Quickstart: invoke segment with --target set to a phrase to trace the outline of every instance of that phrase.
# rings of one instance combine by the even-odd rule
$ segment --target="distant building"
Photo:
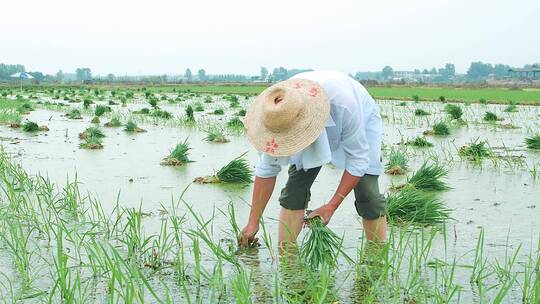
[[[538,65],[533,65],[533,66],[525,68],[510,68],[508,71],[510,74],[512,78],[525,79],[540,79],[540,66]]]

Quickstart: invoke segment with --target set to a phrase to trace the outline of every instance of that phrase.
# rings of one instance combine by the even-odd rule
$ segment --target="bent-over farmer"
[[[320,216],[325,223],[329,222],[335,211],[349,194],[354,191],[356,210],[363,219],[363,226],[368,239],[374,241],[383,241],[386,235],[385,198],[379,193],[378,178],[383,172],[381,157],[382,123],[379,110],[373,99],[362,85],[347,75],[339,72],[329,71],[315,71],[298,74],[292,78],[271,86],[262,92],[248,109],[245,121],[248,138],[258,151],[262,152],[256,171],[249,219],[238,240],[243,246],[257,241],[256,234],[259,229],[259,221],[269,201],[282,165],[289,165],[288,180],[279,197],[281,208],[278,238],[280,245],[295,242],[303,226],[305,212],[310,200],[310,189],[322,166],[329,163],[344,171],[335,193],[328,199],[327,203],[312,212],[309,217]]]

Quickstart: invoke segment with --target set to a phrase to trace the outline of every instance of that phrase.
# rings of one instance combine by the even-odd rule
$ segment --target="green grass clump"
[[[485,104],[483,105],[487,104],[487,100],[484,98],[480,98],[479,101],[480,104]]]
[[[205,103],[212,103],[213,101],[212,96],[208,95],[207,95],[204,100]]]
[[[446,102],[446,100],[445,96],[439,96],[439,101],[444,102],[442,103]]]
[[[135,111],[132,113],[136,114],[140,114],[145,115],[150,113],[150,109],[148,108],[143,108],[138,111]]]
[[[385,173],[391,175],[401,175],[405,174],[408,169],[408,160],[406,154],[401,150],[396,149],[392,149],[389,156],[389,160],[387,164],[385,166]]]
[[[407,106],[407,102],[405,101],[403,101],[399,103],[398,106]]]
[[[122,124],[119,116],[113,116],[110,121],[104,124],[105,127],[120,127]]]
[[[420,99],[419,95],[413,95],[412,98],[414,102],[418,103],[420,100]]]
[[[246,113],[246,110],[244,109],[239,110],[236,114],[238,116],[245,117]]]
[[[223,129],[217,126],[209,127],[206,131],[207,135],[204,139],[209,142],[220,143],[226,143],[230,141],[226,138],[225,133]]]
[[[185,110],[185,118],[186,122],[189,122],[193,123],[195,122],[194,111],[192,106],[190,105],[188,105]]]
[[[484,115],[483,118],[484,121],[495,122],[493,121],[498,121],[499,119],[497,115],[495,113],[487,111]]]
[[[442,179],[448,175],[448,171],[443,167],[437,164],[433,164],[429,165],[425,163],[408,179],[408,184],[419,190],[432,191],[445,191],[451,189]]]
[[[203,105],[201,104],[199,104],[195,106],[194,111],[199,112],[203,112],[205,110]]]
[[[37,123],[30,121],[28,121],[24,123],[22,127],[23,131],[28,132],[38,132],[40,129],[39,125]]]
[[[462,117],[463,113],[463,111],[461,107],[457,105],[453,104],[447,104],[445,107],[445,112],[449,114],[452,118],[453,119],[459,119]]]
[[[387,217],[391,222],[400,223],[407,223],[423,225],[430,225],[443,223],[449,219],[450,219],[450,209],[445,206],[436,196],[435,194],[412,188],[406,188],[398,192],[390,195],[387,197]]]
[[[17,109],[19,113],[27,113],[34,110],[30,104],[29,103],[25,103],[23,104]]]
[[[244,128],[244,124],[243,124],[242,120],[237,117],[233,117],[232,119],[227,122],[227,126],[234,129],[240,129]]]
[[[221,109],[218,109],[214,110],[213,114],[218,115],[222,115],[224,114],[224,110],[220,108]]]
[[[87,98],[84,98],[83,103],[83,107],[86,109],[88,109],[91,104],[93,103],[91,99]]]
[[[139,133],[146,132],[146,130],[139,128],[136,123],[132,120],[130,119],[126,124],[124,128],[124,132],[125,131],[129,133]]]
[[[154,109],[151,114],[151,116],[164,119],[170,119],[173,117],[172,113],[169,112],[165,110],[158,109]]]
[[[73,109],[69,111],[65,116],[70,119],[82,119],[82,116],[79,110],[77,109]]]
[[[240,106],[240,104],[238,100],[239,99],[234,99],[230,101],[230,108],[236,108]]]
[[[518,112],[518,110],[517,105],[513,104],[511,104],[507,106],[503,111],[509,113],[513,113]]]
[[[416,108],[414,114],[417,116],[425,116],[430,115],[430,113],[420,108]]]
[[[252,182],[253,171],[251,169],[248,162],[244,157],[245,154],[242,155],[234,159],[222,168],[212,176],[200,177],[196,178],[194,181],[198,183],[220,183],[243,184],[247,184]]]
[[[480,161],[484,158],[492,155],[492,151],[487,145],[487,141],[479,141],[477,139],[467,144],[469,145],[464,146],[459,149],[459,155],[467,158],[472,161]]]
[[[433,147],[433,144],[426,139],[426,138],[422,136],[419,136],[415,138],[406,142],[406,145],[410,145],[416,147]]]
[[[437,135],[442,136],[451,134],[450,133],[450,128],[447,123],[443,122],[439,122],[435,123],[432,129],[424,132],[424,135]]]
[[[102,105],[96,105],[94,113],[96,117],[100,117],[104,114],[110,110],[110,108],[106,106]]]
[[[528,149],[540,149],[540,133],[539,133],[525,139],[525,143]]]
[[[86,139],[92,137],[100,138],[100,139],[105,137],[105,136],[101,130],[102,129],[100,129],[96,127],[87,127],[84,132],[79,133],[79,138],[82,139]]]
[[[325,225],[321,218],[317,216],[306,220],[306,224],[309,229],[303,239],[299,249],[300,256],[307,266],[308,266],[313,270],[318,270],[321,265],[324,265],[333,268],[337,265],[338,255],[343,252],[343,239]]]
[[[173,166],[180,166],[192,161],[188,158],[189,154],[189,150],[191,149],[189,146],[187,139],[184,142],[177,144],[175,148],[171,150],[169,156],[166,157],[161,163],[162,165]]]
[[[102,141],[100,137],[90,136],[91,137],[86,137],[83,142],[79,144],[79,147],[82,149],[89,149],[93,150],[98,149],[102,149],[103,147]]]

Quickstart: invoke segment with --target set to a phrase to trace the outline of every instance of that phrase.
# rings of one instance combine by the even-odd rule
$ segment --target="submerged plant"
[[[408,141],[404,144],[409,145],[416,147],[432,147],[433,145],[432,143],[428,141],[425,137],[421,136],[418,136],[413,139]]]
[[[448,171],[443,167],[437,164],[429,164],[425,163],[408,179],[408,184],[413,187],[420,190],[431,191],[445,191],[451,189],[442,179],[448,175]]]
[[[101,130],[99,128],[95,127],[87,127],[84,132],[79,133],[79,138],[82,139],[86,139],[92,137],[101,138],[105,137],[105,136]]]
[[[385,173],[391,175],[401,175],[405,174],[408,169],[408,162],[406,154],[402,151],[397,149],[392,149],[389,156],[389,160],[388,162],[385,166]]]
[[[443,223],[450,218],[450,211],[434,193],[427,192],[412,188],[406,188],[398,192],[389,195],[387,199],[387,215],[390,221],[398,223],[408,223],[424,225],[430,225]]]
[[[166,157],[161,163],[161,165],[174,166],[180,166],[192,161],[188,158],[190,148],[187,139],[184,142],[177,144],[175,148],[171,150],[169,156]]]
[[[484,121],[491,121],[489,122],[497,121],[499,120],[498,116],[495,113],[487,111],[484,115],[483,118]]]
[[[303,239],[299,249],[300,256],[306,264],[308,266],[313,270],[318,270],[320,266],[324,265],[333,268],[337,265],[337,259],[339,254],[342,253],[346,256],[343,252],[343,239],[326,226],[320,217],[316,216],[305,220],[306,224],[309,229]]]
[[[477,139],[467,144],[469,145],[464,146],[459,149],[459,156],[466,157],[470,160],[475,161],[481,161],[484,157],[488,157],[492,155],[492,152],[490,148],[486,146],[488,141],[480,141],[480,143]]]
[[[540,133],[539,133],[529,137],[528,136],[525,140],[525,143],[528,149],[540,149]]]
[[[245,153],[240,156],[234,159],[222,168],[212,176],[200,177],[196,178],[193,182],[200,183],[220,183],[243,184],[247,184],[252,182],[253,171],[249,166],[249,164],[244,157]]]
[[[456,120],[461,118],[463,114],[463,111],[461,107],[457,105],[453,104],[447,104],[445,107],[445,112],[449,114],[452,118],[452,119],[456,119]]]
[[[414,112],[416,116],[425,116],[430,115],[430,113],[420,108],[415,109],[415,112]]]
[[[130,119],[126,124],[124,130],[125,131],[131,133],[139,133],[146,132],[146,130],[139,128],[135,122],[134,121]]]

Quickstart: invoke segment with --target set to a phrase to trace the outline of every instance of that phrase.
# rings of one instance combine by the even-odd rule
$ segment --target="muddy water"
[[[3,147],[31,173],[47,175],[54,182],[61,184],[77,175],[83,189],[99,199],[107,212],[112,210],[118,197],[121,206],[139,208],[153,216],[145,217],[147,234],[158,232],[159,210],[176,202],[187,187],[182,198],[209,219],[212,215],[214,207],[225,210],[229,201],[234,203],[240,226],[248,217],[251,187],[191,184],[195,177],[211,174],[233,158],[246,152],[250,162],[254,167],[258,156],[244,137],[231,137],[231,142],[226,144],[212,144],[204,141],[205,134],[193,129],[146,124],[140,126],[149,132],[136,134],[127,134],[120,128],[103,128],[105,135],[103,150],[79,150],[78,134],[90,125],[88,116],[81,120],[68,120],[58,112],[37,109],[26,118],[49,126],[50,132],[30,135],[0,126]],[[526,254],[535,246],[540,232],[540,182],[529,172],[534,164],[540,164],[540,154],[526,150],[522,140],[532,130],[538,130],[539,109],[534,107],[520,107],[520,113],[503,113],[501,106],[472,105],[464,108],[468,126],[454,129],[452,136],[428,139],[436,145],[431,149],[408,149],[411,155],[410,168],[417,168],[433,152],[450,170],[448,181],[453,189],[443,194],[442,198],[453,211],[453,220],[447,226],[447,255],[457,258],[460,264],[468,264],[475,258],[472,253],[480,228],[485,228],[487,255],[491,258],[503,259],[506,249],[514,250],[521,243],[521,253]],[[430,103],[400,107],[394,102],[383,102],[380,105],[385,116],[384,143],[388,146],[420,134],[434,122],[444,117],[441,105]],[[352,194],[334,215],[330,227],[339,234],[344,234],[346,251],[354,257],[362,234],[360,219],[355,213]],[[457,148],[477,138],[487,141],[502,155],[522,156],[524,160],[496,166],[487,159],[481,167],[457,157]],[[310,207],[315,208],[326,202],[335,190],[342,172],[326,165],[319,175],[312,189],[312,201]],[[272,267],[269,249],[261,248],[256,255],[244,257],[247,265],[254,265],[261,270],[255,273],[265,290],[265,281],[271,292],[273,279],[268,270]],[[160,162],[175,145],[187,138],[191,145],[190,157],[194,162],[178,168],[160,166]],[[278,178],[278,184],[265,214],[268,228],[275,241],[277,237],[276,220],[279,210],[277,199],[280,190],[286,181],[285,167]],[[512,123],[520,129],[504,129],[482,122],[481,117],[486,110],[494,111],[506,119],[501,123]],[[467,272],[457,270],[457,280],[464,288],[462,298],[465,302],[475,301]],[[435,239],[433,259],[445,256],[442,236]],[[381,189],[387,189],[391,184],[402,182],[403,178],[392,178],[385,175],[380,178]],[[218,231],[229,228],[226,217],[217,214],[214,224]],[[416,118],[411,114],[417,106],[434,113],[426,118]],[[344,298],[353,285],[349,276],[340,292]],[[176,114],[181,114],[184,107],[174,105],[162,107]],[[519,294],[519,290],[512,290],[514,300]],[[502,152],[504,146],[514,148],[508,152]],[[134,103],[130,109],[142,106]],[[185,212],[185,207],[180,204],[179,209]]]

